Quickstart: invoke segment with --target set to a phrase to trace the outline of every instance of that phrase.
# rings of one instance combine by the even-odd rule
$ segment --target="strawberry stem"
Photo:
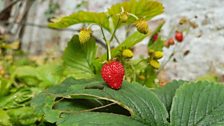
[[[106,41],[107,51],[107,61],[111,60],[111,52],[110,45],[110,41]]]
[[[93,24],[91,24],[87,26],[87,29],[90,29]]]
[[[100,27],[101,29],[101,33],[102,31],[103,38],[106,44],[107,50],[107,61],[111,60],[111,53],[110,44],[110,40],[109,42],[106,38],[102,27]]]
[[[116,35],[115,34],[117,29],[120,22],[120,18],[119,18],[116,25],[114,30],[112,34],[110,39],[108,40],[110,41],[106,41],[107,49],[107,59],[108,61],[111,60],[111,53],[110,44],[113,39]]]
[[[139,19],[135,14],[129,13],[127,14],[133,17],[137,20]]]
[[[119,18],[116,25],[114,30],[111,36],[110,41],[111,42],[115,36],[116,31],[120,22],[120,18]]]
[[[106,43],[107,39],[106,38],[102,27],[100,27],[103,37],[103,38]]]

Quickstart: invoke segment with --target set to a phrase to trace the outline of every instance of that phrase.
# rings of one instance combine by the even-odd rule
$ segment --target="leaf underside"
[[[163,5],[159,2],[155,0],[130,0],[130,1],[119,3],[114,5],[110,8],[108,10],[109,15],[113,17],[112,18],[115,25],[117,23],[119,18],[118,14],[121,13],[121,8],[123,8],[125,12],[131,13],[135,15],[139,18],[146,18],[144,19],[149,20],[155,16],[160,14],[163,13],[164,9]],[[127,23],[127,24],[131,24],[134,23],[136,19],[131,16],[129,16]]]
[[[109,21],[107,16],[106,13],[102,12],[93,12],[79,11],[81,12],[76,12],[68,16],[62,17],[57,18],[53,23],[49,23],[48,26],[54,28],[61,29],[66,28],[72,25],[82,23],[90,23],[97,24],[105,28],[105,29],[109,29]]]

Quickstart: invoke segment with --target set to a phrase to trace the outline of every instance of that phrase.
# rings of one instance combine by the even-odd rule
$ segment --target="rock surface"
[[[173,79],[182,79],[191,80],[203,75],[209,72],[212,72],[211,69],[218,74],[223,75],[224,73],[224,20],[223,22],[224,16],[224,7],[223,9],[224,1],[222,0],[212,0],[214,1],[206,0],[181,0],[173,2],[174,1],[161,0],[164,4],[165,8],[165,14],[163,15],[167,22],[163,29],[165,37],[170,33],[170,29],[176,24],[179,18],[184,16],[197,23],[199,27],[195,29],[190,30],[189,34],[186,37],[183,45],[178,45],[176,48],[177,53],[175,56],[177,62],[170,62],[165,66],[169,76]],[[169,55],[175,48],[165,49],[165,54]],[[189,55],[184,57],[183,54],[186,50],[190,51]],[[162,60],[165,61],[166,59]]]

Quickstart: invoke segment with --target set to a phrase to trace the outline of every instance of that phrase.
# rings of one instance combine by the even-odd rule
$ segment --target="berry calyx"
[[[133,56],[133,52],[129,49],[124,49],[122,52],[122,56],[126,58],[132,58]]]
[[[176,38],[177,42],[181,43],[183,40],[184,39],[183,34],[182,32],[176,31],[175,36],[175,40]]]
[[[80,43],[83,44],[87,42],[87,40],[88,42],[91,37],[92,33],[91,29],[85,28],[84,28],[80,30],[79,37]]]
[[[140,33],[147,34],[149,32],[148,25],[147,21],[144,19],[140,19],[136,21],[135,24],[135,25],[137,29]]]
[[[116,61],[109,61],[105,63],[102,67],[101,71],[101,75],[103,79],[107,84],[110,88],[115,89],[120,89],[120,88],[122,85],[123,79],[125,72],[123,65],[120,62]]]
[[[123,23],[127,22],[128,18],[128,13],[126,12],[122,12],[120,15],[120,19],[122,23]]]

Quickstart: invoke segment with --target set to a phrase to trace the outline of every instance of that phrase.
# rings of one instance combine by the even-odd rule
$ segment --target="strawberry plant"
[[[154,50],[156,55],[161,55],[159,56],[154,56],[154,52],[147,57],[142,59],[131,59],[134,55],[131,49],[135,45],[140,42],[144,39],[149,37],[151,38],[154,34],[158,34],[165,21],[158,22],[158,28],[153,32],[148,24],[148,20],[159,14],[163,13],[163,7],[161,3],[157,1],[139,0],[132,0],[128,2],[119,3],[114,5],[105,12],[95,12],[81,11],[77,12],[65,17],[61,17],[53,20],[53,22],[49,24],[50,27],[59,29],[68,27],[75,24],[85,24],[78,34],[74,35],[72,39],[70,40],[66,49],[63,56],[63,60],[65,65],[65,69],[64,74],[67,76],[72,76],[77,79],[101,78],[101,69],[103,64],[107,64],[114,61],[119,62],[123,65],[125,70],[125,74],[124,78],[130,82],[137,81],[149,87],[155,87],[159,85],[154,83],[156,78],[157,72],[160,66],[159,59],[162,58],[162,54],[163,42],[159,36],[157,39],[150,39],[148,46],[148,50]],[[96,40],[94,34],[93,26],[97,26],[100,30],[102,38],[96,38],[102,40],[103,40],[106,46],[106,54],[101,55],[96,58],[97,49]],[[118,29],[125,26],[133,27],[131,28],[136,31],[131,33],[122,43],[118,44],[115,48],[111,49],[111,44],[115,45],[116,40],[118,42],[117,34]],[[144,77],[144,79],[139,79],[140,75]],[[108,33],[111,35],[106,35]]]
[[[184,26],[196,27],[196,25],[186,18],[181,18],[177,27],[174,27],[168,36],[166,42],[162,33],[162,28],[165,20],[158,20],[155,28],[151,30],[150,20],[164,11],[163,5],[159,1],[153,0],[131,0],[113,5],[104,12],[99,12],[79,11],[67,16],[50,20],[49,27],[61,29],[77,24],[82,24],[82,28],[70,39],[61,58],[56,58],[50,54],[42,55],[39,57],[29,57],[19,49],[20,43],[18,40],[14,41],[6,40],[7,36],[0,34],[0,126],[21,126],[25,125],[54,126],[54,125],[65,126],[75,125],[92,126],[104,125],[107,126],[121,126],[125,125],[130,126],[190,126],[195,125],[204,126],[223,125],[224,108],[223,104],[224,90],[224,86],[215,82],[200,81],[196,82],[178,81],[171,82],[162,87],[157,77],[159,72],[164,68],[165,63],[161,64],[161,60],[165,55],[163,51],[164,47],[172,49],[172,46],[178,48],[182,43],[185,39],[189,29]],[[137,57],[135,51],[135,45],[143,40],[147,40],[147,56],[143,57]],[[55,9],[58,9],[58,5],[53,5],[47,14],[49,18],[53,17]],[[121,35],[127,36],[121,42]],[[105,48],[104,52],[99,53],[103,47]],[[82,8],[79,3],[78,10]],[[96,43],[101,42],[102,47]],[[168,61],[173,57],[172,53]]]
[[[174,38],[171,39],[164,45],[164,41],[160,35],[160,31],[165,21],[160,22],[156,29],[152,31],[147,21],[151,19],[155,16],[163,12],[163,7],[160,2],[151,0],[131,0],[126,2],[115,4],[105,12],[97,12],[79,11],[68,16],[55,19],[49,26],[55,28],[66,28],[75,24],[85,24],[78,34],[75,34],[69,42],[64,52],[61,65],[63,67],[58,80],[58,84],[43,91],[34,98],[31,103],[35,110],[37,115],[42,118],[37,122],[41,124],[46,121],[54,125],[64,126],[71,125],[98,126],[98,125],[111,126],[121,126],[125,125],[130,126],[166,126],[170,125],[174,126],[211,125],[220,125],[224,124],[222,117],[224,114],[223,105],[224,89],[223,85],[204,81],[200,82],[174,81],[157,89],[158,85],[155,81],[160,64],[159,60],[164,55],[162,50],[164,46],[169,47],[174,44]],[[147,37],[151,38],[147,44],[148,54],[147,58],[132,59],[133,56],[132,47]],[[122,27],[127,25],[135,30],[124,41],[111,49],[111,44],[118,40],[116,36],[117,30]],[[93,25],[97,26],[100,30],[104,42],[106,46],[106,53],[97,57],[96,55],[98,46],[94,35]],[[178,36],[177,41],[182,41],[183,37]]]

